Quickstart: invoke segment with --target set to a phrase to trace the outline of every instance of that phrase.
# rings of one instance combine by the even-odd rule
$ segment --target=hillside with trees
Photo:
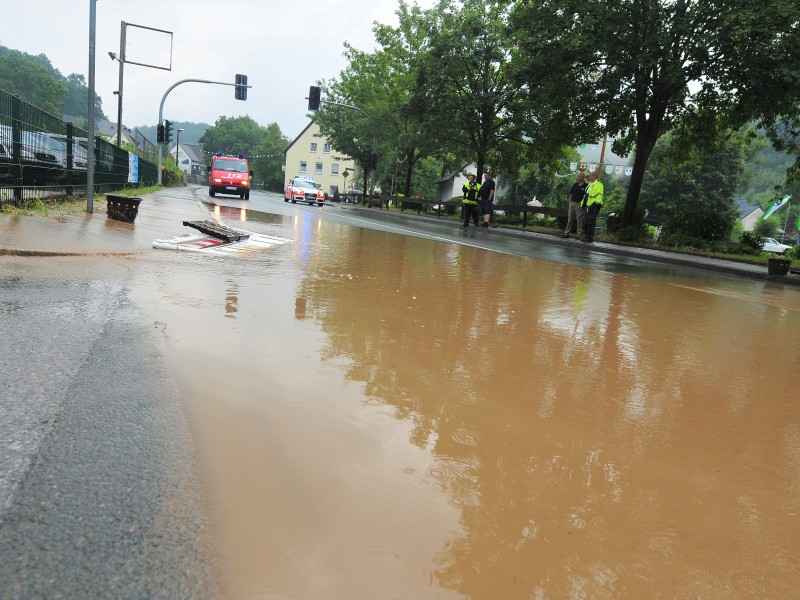
[[[84,124],[88,116],[88,106],[86,100],[88,96],[88,88],[83,74],[71,74],[66,77],[53,67],[48,58],[43,54],[35,56],[0,46],[0,89],[13,94],[17,94],[24,100],[56,116],[69,115],[83,119]],[[95,109],[97,118],[108,119],[103,111],[101,98],[95,94]]]

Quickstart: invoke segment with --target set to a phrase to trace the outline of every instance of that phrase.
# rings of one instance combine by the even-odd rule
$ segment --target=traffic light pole
[[[374,195],[374,180],[376,167],[372,166],[373,156],[377,157],[377,137],[373,135],[373,144],[369,163],[370,171],[370,189]],[[321,104],[329,104],[357,110],[363,114],[364,112],[362,109],[356,106],[333,101],[323,100],[321,98],[317,100]],[[310,100],[310,97],[305,99]]]
[[[169,93],[176,87],[181,84],[191,82],[229,86],[242,87],[242,84],[222,82],[198,79],[185,79],[175,83],[167,89],[162,98],[159,106],[158,123],[160,125],[163,121],[163,109],[165,101]],[[163,144],[158,144],[158,161],[157,184],[162,186],[162,174]],[[249,85],[246,85],[247,88],[253,88]]]

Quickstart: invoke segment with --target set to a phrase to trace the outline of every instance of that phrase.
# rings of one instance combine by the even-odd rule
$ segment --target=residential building
[[[289,145],[285,151],[284,174],[287,181],[296,176],[311,176],[315,183],[322,185],[321,189],[331,197],[338,191],[342,192],[347,189],[351,188],[356,175],[355,164],[353,159],[334,150],[327,139],[320,132],[319,126],[312,120],[306,127]]]
[[[744,231],[753,231],[755,225],[764,213],[763,209],[758,206],[750,205],[746,199],[742,198],[737,198],[736,200],[737,207],[741,222],[742,222]]]
[[[436,199],[440,202],[446,202],[454,198],[460,198],[462,195],[462,187],[467,182],[469,173],[476,174],[477,182],[483,183],[483,173],[476,173],[477,167],[474,163],[471,164],[465,163],[458,172],[452,172],[447,166],[442,176],[433,182],[437,190],[437,195]],[[502,203],[508,192],[508,186],[504,186],[502,181],[498,182],[498,174],[492,174],[492,178],[495,182],[495,193],[496,203]]]
[[[103,137],[111,143],[116,145],[117,135],[117,124],[106,120],[98,119],[96,122],[96,135]],[[135,145],[136,134],[123,124],[120,131],[121,137],[122,138],[121,143],[123,145],[127,143]]]
[[[170,150],[172,156],[177,156],[178,167],[183,171],[186,176],[199,176],[203,179],[206,174],[206,164],[203,149],[203,144],[189,144],[179,143],[176,154],[176,148],[174,144]]]

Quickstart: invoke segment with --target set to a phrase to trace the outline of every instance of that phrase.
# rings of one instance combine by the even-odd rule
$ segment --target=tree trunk
[[[651,135],[647,131],[637,137],[633,169],[620,224],[621,228],[633,225],[635,222],[635,217],[644,176],[645,170],[651,154],[657,140],[657,136]]]
[[[483,183],[483,176],[485,161],[486,156],[485,153],[478,153],[476,163],[476,171],[477,169],[476,177],[476,181],[481,184]]]
[[[414,149],[408,149],[406,155],[406,162],[405,160],[407,166],[406,170],[405,193],[405,197],[411,197],[411,189],[413,169],[414,159]]]

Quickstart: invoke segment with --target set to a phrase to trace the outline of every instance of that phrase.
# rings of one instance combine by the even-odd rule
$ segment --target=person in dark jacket
[[[569,193],[568,199],[569,203],[568,210],[568,218],[566,228],[562,237],[569,237],[573,224],[577,219],[578,227],[578,233],[581,234],[582,225],[581,221],[578,217],[582,210],[582,203],[586,190],[585,173],[579,172],[576,178],[576,182],[572,187]]]
[[[488,171],[483,174],[484,180],[480,187],[480,209],[483,216],[483,222],[481,226],[485,228],[489,228],[489,222],[492,215],[492,205],[494,201],[495,191],[495,183]]]

